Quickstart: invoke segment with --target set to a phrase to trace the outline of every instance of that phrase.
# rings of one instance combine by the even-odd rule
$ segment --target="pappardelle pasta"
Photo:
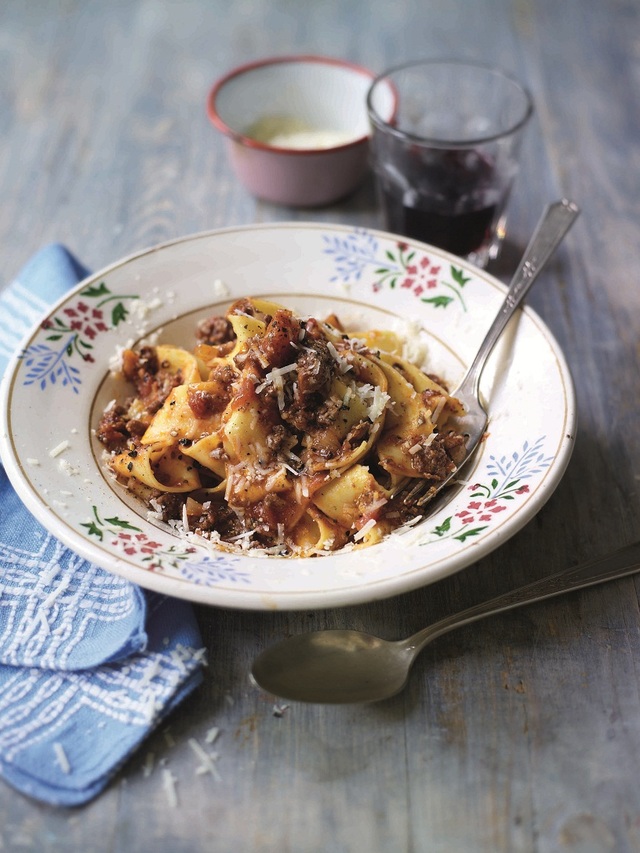
[[[253,298],[235,301],[224,316],[215,316],[198,324],[194,350],[166,344],[124,350],[121,361],[122,376],[135,390],[106,408],[96,434],[105,447],[106,465],[123,485],[145,502],[151,515],[189,534],[199,535],[226,549],[257,549],[280,556],[309,556],[374,544],[395,529],[415,520],[423,510],[394,495],[407,480],[423,480],[435,487],[454,471],[464,452],[464,438],[452,425],[463,409],[438,378],[431,376],[402,356],[405,341],[392,331],[363,330],[348,335],[335,315],[323,320],[301,317],[274,302]]]

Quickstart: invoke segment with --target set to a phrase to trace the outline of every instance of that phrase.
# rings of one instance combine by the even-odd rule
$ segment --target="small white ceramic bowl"
[[[368,168],[368,142],[370,130],[366,108],[366,94],[375,75],[362,67],[331,58],[315,56],[292,56],[266,59],[241,66],[226,74],[213,85],[208,98],[207,111],[213,125],[226,136],[229,156],[236,175],[252,194],[267,201],[290,206],[322,206],[338,200],[353,191],[362,180]]]

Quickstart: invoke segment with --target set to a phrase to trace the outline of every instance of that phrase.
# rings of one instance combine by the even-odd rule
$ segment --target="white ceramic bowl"
[[[214,84],[208,97],[207,112],[214,126],[226,136],[229,156],[236,175],[253,195],[274,203],[292,206],[322,206],[338,200],[353,191],[363,179],[368,167],[369,124],[366,108],[366,96],[374,76],[372,72],[347,62],[320,56],[292,56],[266,59],[241,66],[227,73]]]
[[[274,223],[227,229],[183,238],[117,262],[86,279],[47,310],[25,339],[0,380],[0,451],[5,470],[26,506],[51,533],[88,560],[158,592],[221,607],[292,610],[352,605],[404,593],[467,567],[500,546],[534,517],[558,485],[571,455],[576,428],[575,399],[571,377],[562,352],[541,319],[528,306],[519,312],[493,353],[483,373],[480,391],[490,413],[490,427],[476,457],[441,505],[431,508],[423,521],[368,548],[332,552],[324,556],[286,559],[253,552],[226,553],[203,541],[186,539],[148,514],[142,503],[112,480],[101,464],[102,449],[94,433],[105,406],[124,390],[109,369],[118,350],[143,339],[192,347],[197,320],[224,312],[231,301],[249,295],[281,303],[304,316],[325,317],[334,311],[349,329],[367,328],[402,330],[427,357],[429,368],[454,388],[461,379],[505,296],[503,284],[465,261],[417,241],[375,231],[322,223]],[[78,330],[72,318],[85,317]]]

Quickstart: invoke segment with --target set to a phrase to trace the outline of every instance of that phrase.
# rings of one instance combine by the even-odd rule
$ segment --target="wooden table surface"
[[[545,203],[565,195],[580,203],[583,214],[528,299],[563,347],[576,384],[580,424],[572,461],[556,492],[533,520],[501,548],[466,570],[408,595],[360,606],[319,612],[261,613],[199,607],[198,616],[211,659],[204,684],[134,756],[103,795],[84,808],[59,810],[31,802],[0,782],[0,850],[190,853],[194,851],[447,851],[640,851],[640,580],[626,579],[489,620],[444,637],[421,655],[404,694],[369,707],[292,704],[281,711],[248,681],[249,663],[262,648],[284,635],[322,626],[356,626],[390,637],[404,636],[445,613],[640,538],[640,301],[638,233],[640,218],[640,7],[635,0],[312,0],[110,0],[5,0],[0,6],[0,285],[6,284],[33,252],[46,242],[62,241],[93,269],[166,239],[223,226],[279,220],[307,220],[380,226],[370,182],[341,204],[318,210],[285,209],[256,201],[232,178],[221,141],[205,116],[205,98],[212,80],[236,64],[267,55],[312,52],[345,58],[378,70],[409,58],[459,56],[496,62],[526,81],[537,102],[510,208],[509,242],[491,272],[506,281]],[[220,779],[198,776],[189,738],[200,738],[217,726]],[[158,768],[164,764],[176,776],[179,808],[170,808]],[[155,754],[155,771],[145,770],[148,753]]]

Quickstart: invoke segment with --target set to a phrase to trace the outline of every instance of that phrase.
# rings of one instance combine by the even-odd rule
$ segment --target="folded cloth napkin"
[[[201,682],[204,654],[193,610],[188,603],[151,593],[84,560],[56,540],[23,507],[0,464],[0,774],[17,789],[30,796],[55,805],[79,805],[97,795],[146,735]],[[24,334],[52,302],[88,273],[62,245],[54,244],[43,248],[0,295],[0,375]]]

